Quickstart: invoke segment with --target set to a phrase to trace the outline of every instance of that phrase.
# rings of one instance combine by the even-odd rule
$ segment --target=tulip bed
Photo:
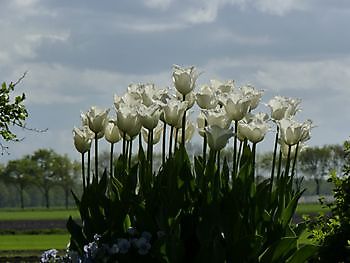
[[[317,247],[305,241],[305,229],[303,224],[296,225],[291,222],[303,190],[292,188],[297,156],[304,142],[310,138],[311,120],[300,124],[294,117],[299,108],[300,100],[276,96],[268,104],[271,110],[270,117],[265,113],[253,114],[263,94],[251,86],[235,87],[233,81],[226,82],[212,81],[210,85],[204,85],[198,92],[194,91],[198,75],[194,67],[186,68],[174,66],[173,83],[178,93],[172,96],[170,91],[156,89],[153,84],[130,85],[126,94],[121,97],[115,96],[114,103],[117,119],[108,119],[109,111],[92,107],[86,114],[82,114],[83,128],[74,128],[74,145],[81,154],[82,165],[83,195],[79,197],[74,195],[80,214],[82,225],[70,218],[66,225],[71,236],[67,256],[63,258],[56,256],[55,250],[44,252],[42,262],[58,261],[65,262],[184,262],[280,262],[298,263],[307,261],[317,253]],[[269,177],[258,181],[255,174],[255,156],[257,144],[263,140],[271,125],[275,126],[276,135],[273,147],[274,153]],[[189,122],[188,112],[195,102],[200,107],[201,113],[197,120],[199,133],[203,138],[203,153],[192,160],[187,155],[185,144],[193,135],[194,125]],[[111,146],[110,166],[101,175],[98,170],[98,142],[104,136]],[[156,172],[153,166],[153,147],[161,140],[162,164]],[[221,158],[220,153],[233,136],[232,162]],[[114,159],[114,146],[120,140],[122,150],[118,159]],[[133,144],[138,137],[137,155],[133,157]],[[94,148],[94,168],[90,165]],[[142,141],[142,135],[146,141],[145,150]]]

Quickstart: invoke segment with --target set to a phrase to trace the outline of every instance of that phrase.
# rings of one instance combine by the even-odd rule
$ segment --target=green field
[[[329,208],[326,207],[326,208],[321,205],[322,204],[316,203],[303,203],[298,205],[296,213],[301,214],[299,215],[308,214],[319,214],[317,213],[323,212],[325,213],[329,211]]]
[[[0,235],[0,256],[26,255],[33,255],[38,256],[45,250],[53,248],[63,251],[66,247],[69,240],[69,234],[62,229],[60,233],[54,232],[50,234],[48,230],[38,230],[38,233],[33,235],[29,234],[23,234],[23,231],[9,235],[7,234]],[[0,209],[0,220],[4,221],[7,220],[67,220],[70,215],[74,218],[79,218],[79,213],[77,210],[51,209],[26,209],[22,210],[20,209]],[[297,210],[298,215],[309,214],[316,214],[320,212],[325,212],[330,211],[326,208],[324,208],[319,204],[312,203],[310,204],[299,204]]]
[[[0,220],[66,220],[71,216],[74,218],[79,218],[79,214],[78,210],[74,209],[67,210],[61,209],[22,209],[24,210],[18,209],[2,209],[4,210],[0,210]]]
[[[55,234],[51,235],[0,235],[0,246],[1,250],[47,250],[52,248],[61,249],[65,249],[69,240],[69,234]]]

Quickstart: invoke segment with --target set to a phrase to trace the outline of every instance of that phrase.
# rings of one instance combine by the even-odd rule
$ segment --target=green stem
[[[291,147],[293,146],[289,145],[288,146],[288,151],[286,163],[285,170],[285,176],[287,177],[289,174],[290,163],[291,151]]]
[[[111,143],[110,158],[110,178],[113,178],[113,155],[114,147],[114,143]]]
[[[175,128],[175,133],[174,148],[174,153],[176,151],[178,139],[179,129],[177,128]]]
[[[166,122],[164,122],[163,132],[162,153],[162,165],[164,165],[165,161],[165,157],[166,141]]]
[[[129,148],[128,146],[129,150],[128,148],[129,151],[129,155],[128,162],[129,171],[131,169],[131,165],[132,151],[132,143],[133,141],[131,140],[129,141],[128,142]]]
[[[252,170],[253,178],[255,178],[255,174],[256,160],[256,144],[258,143],[253,143],[252,149],[253,159],[253,165]]]
[[[203,164],[207,163],[206,162],[206,158],[207,146],[207,136],[205,132],[204,131],[203,142]],[[207,120],[205,120],[204,126],[204,130],[207,125]]]
[[[185,109],[184,114],[182,120],[182,145],[184,149],[185,145],[185,130],[186,126],[185,128],[186,124],[186,112],[187,112]],[[183,101],[185,101],[185,95],[183,95]]]
[[[238,121],[235,121],[235,129],[234,144],[233,161],[233,176],[236,176],[237,170],[237,133],[238,125]]]
[[[278,167],[277,174],[277,181],[280,177],[281,179],[281,174],[282,160],[282,152],[280,148],[279,155]]]
[[[274,177],[275,167],[277,152],[277,146],[279,134],[279,126],[277,126],[277,130],[275,138],[274,148],[272,164],[272,167],[270,181],[270,193],[272,192]]]
[[[291,181],[293,182],[294,175],[295,173],[295,169],[298,155],[299,145],[299,141],[296,146],[295,153],[293,161],[292,169],[291,174]]]
[[[90,184],[90,174],[91,158],[91,151],[89,148],[88,153],[88,160],[87,175],[87,186],[91,185]]]
[[[126,134],[127,133],[123,132],[123,139],[122,152],[123,156],[126,156]]]
[[[84,164],[85,162],[84,157],[84,153],[82,153],[81,156],[82,157],[81,160],[82,173],[83,187],[84,192],[86,187],[85,178],[85,169]]]
[[[95,133],[95,174],[97,181],[98,179],[98,133]]]
[[[217,168],[219,172],[220,175],[220,155],[221,151],[219,150],[217,153]]]
[[[173,134],[174,127],[172,125],[170,131],[169,146],[169,158],[171,157],[172,153],[172,148]]]
[[[151,134],[150,139],[150,171],[152,176],[153,174],[153,129],[148,132]]]

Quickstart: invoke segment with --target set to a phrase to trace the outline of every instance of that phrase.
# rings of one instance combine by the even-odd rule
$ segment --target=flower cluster
[[[139,256],[144,256],[148,254],[152,246],[151,244],[152,240],[152,234],[146,231],[145,231],[140,234],[138,232],[135,228],[131,227],[127,230],[128,238],[115,238],[113,243],[109,244],[102,242],[102,236],[98,234],[94,234],[94,240],[84,246],[83,251],[83,255],[79,256],[77,252],[71,250],[67,250],[66,256],[59,256],[57,249],[51,249],[46,251],[42,254],[40,262],[47,263],[55,262],[60,263],[69,262],[76,263],[99,262],[105,262],[105,260],[112,258],[118,258],[118,255],[122,255],[131,254],[136,252]],[[158,238],[162,238],[162,232],[157,233]]]
[[[206,159],[207,144],[213,152],[219,152],[226,146],[230,138],[234,136],[234,154],[237,155],[237,142],[249,141],[254,146],[263,140],[270,129],[270,119],[277,125],[277,141],[284,156],[292,154],[301,149],[304,142],[309,139],[312,122],[308,120],[302,123],[297,122],[294,117],[299,110],[301,100],[277,96],[270,100],[267,105],[270,109],[270,117],[265,113],[252,113],[259,105],[263,92],[250,85],[236,87],[234,80],[223,82],[211,79],[210,84],[201,85],[196,92],[196,82],[199,75],[195,67],[183,68],[175,64],[172,75],[173,85],[176,92],[172,93],[169,88],[157,88],[153,83],[130,84],[125,94],[121,96],[115,95],[114,100],[115,117],[108,117],[110,109],[100,109],[94,106],[85,113],[81,113],[82,121],[82,127],[73,129],[75,147],[81,153],[83,158],[86,152],[90,153],[91,143],[95,139],[95,175],[98,176],[97,165],[98,161],[97,140],[103,137],[111,144],[111,159],[113,155],[113,144],[123,140],[122,154],[131,159],[132,144],[134,139],[139,136],[139,145],[144,140],[147,144],[147,158],[152,168],[153,146],[162,140],[162,164],[166,158],[166,143],[168,143],[168,156],[170,157],[176,148],[180,145],[191,140],[195,130],[195,125],[188,117],[190,110],[196,103],[200,110],[197,120],[197,128],[199,135],[203,137],[203,159]],[[170,135],[166,135],[166,127],[170,127]],[[85,175],[83,175],[83,182],[89,184],[90,179],[85,180]],[[111,160],[110,174],[113,169]],[[235,167],[236,156],[233,161]]]

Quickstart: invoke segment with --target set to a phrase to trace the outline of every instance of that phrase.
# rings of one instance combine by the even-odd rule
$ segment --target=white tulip
[[[309,120],[303,123],[300,123],[294,120],[290,119],[283,119],[278,122],[281,132],[281,137],[284,143],[291,146],[296,144],[300,142],[304,142],[310,138],[310,131],[312,127],[311,125],[311,121]]]
[[[105,139],[110,143],[116,143],[121,140],[121,136],[117,125],[117,121],[112,119],[110,119],[107,124],[105,128],[105,133],[104,131]]]
[[[249,141],[253,143],[257,143],[263,140],[269,128],[268,124],[265,122],[261,122],[256,120],[248,123],[243,122],[239,123],[238,130],[240,134],[249,140]]]
[[[208,144],[210,148],[211,149],[215,151],[219,151],[225,147],[228,142],[228,141],[233,135],[233,128],[229,129],[222,128],[218,126],[214,125],[215,126],[210,126],[205,128],[205,130],[208,140]]]
[[[160,122],[153,130],[153,145],[157,144],[160,140],[163,130],[163,126]],[[147,144],[148,142],[148,136],[149,130],[145,128],[143,128],[141,132],[142,134],[143,139]]]
[[[233,90],[235,90],[234,80],[229,80],[225,82],[222,82],[218,80],[213,79],[215,80],[210,80],[211,86],[214,90],[215,90],[216,94],[228,94],[233,92]]]
[[[83,126],[82,128],[78,128],[74,127],[73,132],[74,145],[78,152],[82,153],[82,154],[86,152],[90,149],[91,145],[92,139],[94,135],[89,129],[87,126]]]
[[[161,113],[160,107],[158,105],[154,104],[149,107],[148,107],[144,105],[140,105],[138,112],[141,124],[142,124],[142,126],[149,130],[150,130],[154,129],[157,125],[159,121]]]
[[[208,110],[204,110],[202,111],[206,119],[208,127],[209,126],[214,126],[214,125],[218,126],[222,128],[228,128],[230,125],[231,121],[227,118],[227,114],[225,110],[225,109],[218,107],[216,109]]]
[[[214,108],[218,105],[218,101],[216,97],[215,90],[207,85],[203,85],[200,90],[200,91],[196,93],[196,101],[198,105],[201,109],[210,109]]]
[[[250,99],[250,110],[256,109],[259,104],[260,101],[263,94],[263,91],[255,89],[253,86],[247,85],[240,88],[245,96],[249,97]]]
[[[120,108],[117,112],[117,125],[120,130],[122,134],[125,133],[130,136],[131,139],[135,137],[135,136],[139,134],[142,126],[136,108],[131,107],[125,104],[120,104]]]
[[[194,66],[187,68],[183,68],[179,66],[175,65],[173,67],[173,79],[174,85],[178,92],[179,92],[183,95],[187,94],[193,90],[195,86],[195,83],[198,77],[198,74]]]
[[[171,98],[163,108],[164,114],[164,118],[165,122],[171,126],[176,127],[181,122],[185,111],[187,110],[188,102],[183,102],[173,98]]]
[[[187,102],[187,110],[193,107],[194,104],[196,100],[196,97],[194,92],[189,92],[189,93],[185,95],[185,102]],[[183,95],[181,93],[177,92],[176,95],[176,97],[179,101],[183,101]]]
[[[294,99],[280,96],[276,96],[268,102],[267,106],[269,106],[271,110],[271,118],[276,121],[278,121],[284,118],[289,118],[294,116],[299,109],[299,105],[301,101],[300,99]]]
[[[186,121],[185,136],[185,142],[187,142],[191,140],[193,136],[195,131],[195,127],[192,121]],[[179,144],[183,143],[182,142],[182,129],[181,127],[178,131],[177,142]]]
[[[250,97],[245,96],[242,92],[236,91],[232,93],[227,95],[224,99],[223,104],[225,108],[227,115],[228,119],[236,121],[243,119],[248,112],[251,103],[250,98]]]
[[[96,134],[103,132],[104,132],[104,129],[107,122],[107,116],[109,112],[109,109],[102,109],[95,107],[97,106],[92,106],[88,111],[86,115],[88,120],[88,125],[91,131],[92,131]]]

